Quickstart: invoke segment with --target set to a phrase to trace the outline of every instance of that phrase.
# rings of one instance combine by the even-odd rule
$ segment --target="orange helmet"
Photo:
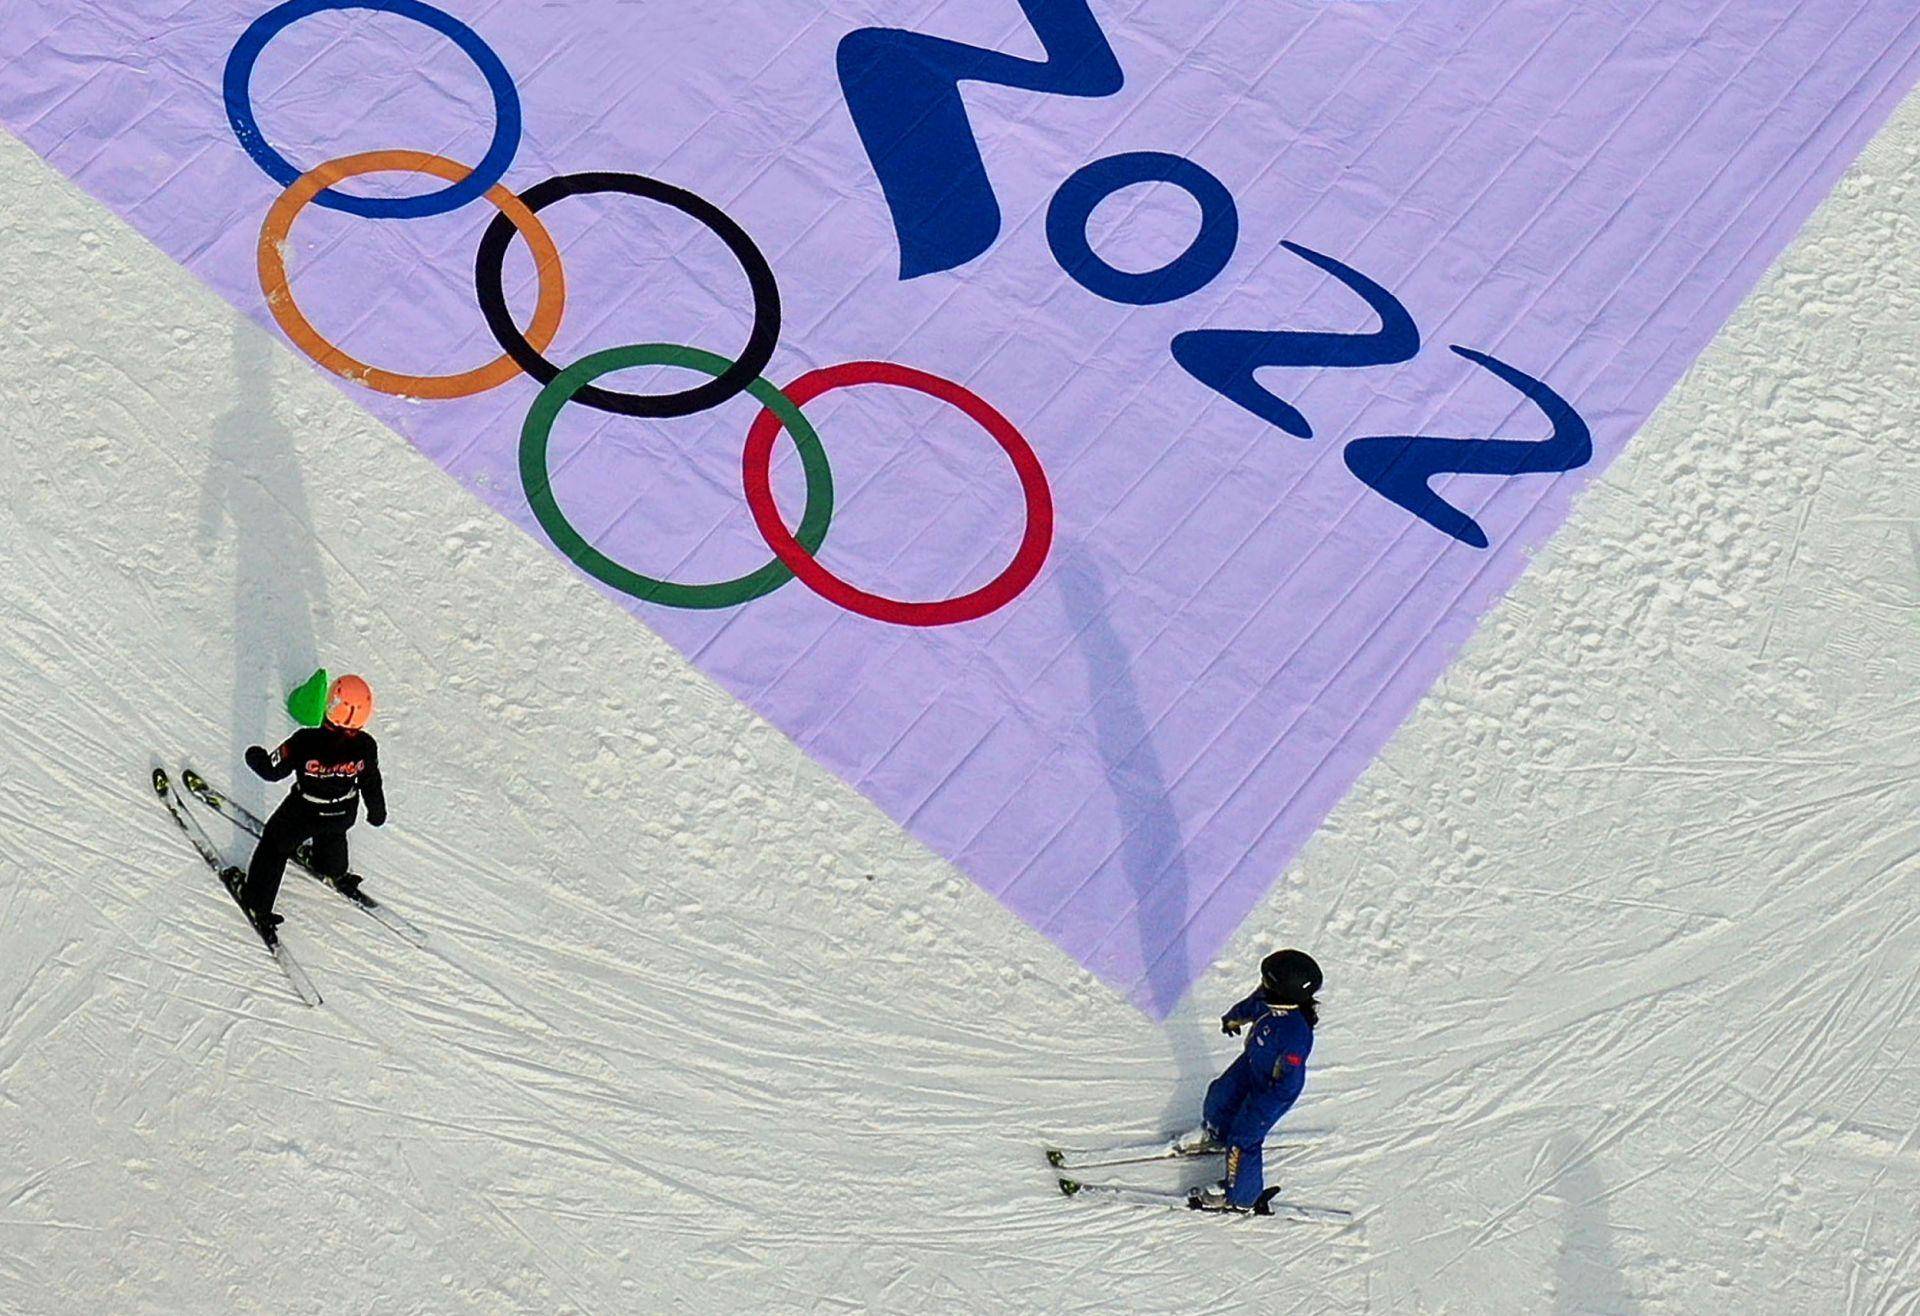
[[[356,675],[344,675],[333,681],[328,693],[325,718],[329,724],[346,729],[357,730],[364,728],[370,720],[374,706],[372,692],[364,679]]]

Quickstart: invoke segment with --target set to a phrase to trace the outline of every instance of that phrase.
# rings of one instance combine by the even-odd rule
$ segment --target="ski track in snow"
[[[749,1311],[1920,1312],[1920,281],[1920,104],[1909,104],[1374,767],[1180,1010],[1155,1027],[903,834],[582,582],[8,138],[0,146],[0,437],[7,462],[0,540],[0,846],[0,1311]],[[285,886],[286,935],[328,1000],[301,1007],[146,788],[150,762],[191,763],[256,809],[273,798],[238,765],[242,747],[281,728],[277,697],[321,660],[374,680],[394,823],[353,837],[371,891],[431,933],[417,950],[296,873]],[[1363,1223],[1344,1234],[1061,1201],[1038,1154],[1044,1140],[1101,1141],[1182,1127],[1232,1046],[1213,1023],[1266,948],[1313,948],[1333,984],[1300,1119],[1339,1133],[1278,1172],[1291,1197],[1356,1207]]]

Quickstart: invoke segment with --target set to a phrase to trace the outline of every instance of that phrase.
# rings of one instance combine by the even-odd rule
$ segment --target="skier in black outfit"
[[[271,753],[259,745],[247,748],[246,765],[269,782],[295,776],[293,790],[268,821],[251,859],[242,901],[263,932],[269,933],[283,919],[272,911],[287,862],[303,842],[310,841],[313,869],[343,885],[349,881],[347,832],[355,822],[364,796],[368,824],[382,827],[387,816],[376,741],[364,729],[374,710],[368,684],[358,676],[342,676],[331,685],[323,725],[298,730]]]

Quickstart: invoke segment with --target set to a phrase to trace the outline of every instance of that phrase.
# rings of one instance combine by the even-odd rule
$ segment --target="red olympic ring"
[[[906,388],[948,403],[973,420],[997,442],[1015,467],[1026,503],[1026,528],[1012,562],[986,586],[956,598],[929,602],[903,602],[858,589],[826,569],[796,539],[782,519],[771,488],[771,454],[784,422],[772,410],[763,408],[751,427],[742,460],[746,497],[758,529],[781,562],[814,592],[846,609],[873,619],[906,626],[929,627],[972,621],[998,610],[1023,592],[1037,576],[1050,553],[1055,512],[1046,475],[1032,447],[1015,426],[983,399],[960,385],[923,371],[885,362],[851,362],[808,373],[782,390],[798,408],[831,391],[863,384],[882,384]]]

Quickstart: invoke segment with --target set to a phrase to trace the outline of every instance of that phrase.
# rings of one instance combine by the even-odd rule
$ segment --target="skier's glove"
[[[1245,1022],[1228,1016],[1221,1016],[1221,1029],[1224,1035],[1237,1036],[1245,1026]]]
[[[258,746],[249,746],[245,752],[244,758],[247,766],[260,777],[270,780],[273,767],[270,754],[265,748]]]
[[[370,826],[377,828],[384,826],[387,820],[387,814],[384,809],[377,811],[369,808],[366,815],[366,819]]]

